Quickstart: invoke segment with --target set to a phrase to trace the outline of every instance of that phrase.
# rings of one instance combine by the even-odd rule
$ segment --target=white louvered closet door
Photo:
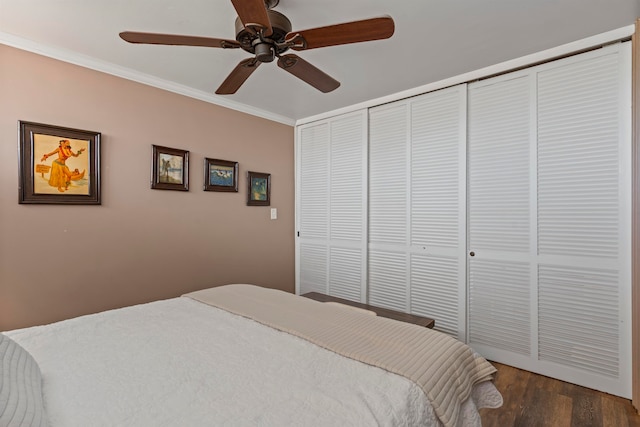
[[[384,106],[370,109],[369,114],[369,267],[368,298],[369,304],[409,312],[408,232],[408,170],[407,166],[409,153],[409,102],[397,102]]]
[[[327,270],[329,230],[329,213],[328,209],[329,189],[328,181],[329,167],[329,122],[323,122],[298,128],[298,136],[297,155],[298,159],[297,182],[297,231],[297,293],[302,294],[309,292],[317,292],[326,293],[328,289],[328,274]]]
[[[436,319],[436,329],[465,340],[466,295],[465,290],[465,189],[466,85],[461,85],[370,110],[369,181],[369,304],[396,309],[430,317]]]
[[[469,258],[470,315],[469,320],[470,344],[489,358],[578,384],[626,397],[631,395],[630,221],[631,216],[630,43],[623,43],[469,86],[469,250],[476,254]]]
[[[511,363],[522,358],[528,359],[532,356],[531,289],[534,272],[532,266],[533,247],[531,241],[531,201],[535,186],[530,180],[535,167],[532,160],[532,109],[532,88],[534,83],[529,70],[469,85],[468,102],[468,197],[469,343],[486,356],[498,361],[494,355],[508,354]]]
[[[367,220],[366,213],[367,193],[366,149],[367,145],[367,116],[365,110],[306,125],[298,128],[298,170],[297,201],[298,205],[297,272],[297,293],[302,294],[313,291],[357,301],[366,301],[366,234]]]

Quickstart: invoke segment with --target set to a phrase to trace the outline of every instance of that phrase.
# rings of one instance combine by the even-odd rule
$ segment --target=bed
[[[249,285],[228,285],[190,293],[180,297],[84,316],[47,325],[0,333],[1,380],[0,389],[0,426],[9,426],[237,426],[480,426],[479,407],[500,407],[503,399],[491,381],[495,368],[467,346],[439,332],[331,304],[322,303],[280,291]]]

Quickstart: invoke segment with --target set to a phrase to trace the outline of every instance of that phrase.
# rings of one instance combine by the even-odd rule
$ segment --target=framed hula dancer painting
[[[100,183],[100,133],[96,132],[23,121],[19,121],[19,204],[101,204]]]

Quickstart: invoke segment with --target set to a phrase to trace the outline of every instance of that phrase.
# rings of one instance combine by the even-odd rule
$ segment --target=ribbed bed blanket
[[[401,375],[415,382],[425,393],[441,422],[447,427],[457,426],[462,402],[469,398],[473,385],[491,379],[495,368],[465,344],[437,331],[414,325],[376,316],[370,316],[337,306],[318,302],[276,290],[250,285],[229,285],[198,291],[184,295],[201,302],[253,320],[304,339],[343,356]]]

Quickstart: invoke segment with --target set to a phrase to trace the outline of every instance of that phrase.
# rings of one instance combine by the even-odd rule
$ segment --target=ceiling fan
[[[231,40],[205,37],[124,31],[119,34],[121,38],[130,43],[196,46],[229,49],[241,48],[255,56],[244,60],[238,64],[216,91],[218,95],[234,94],[262,62],[271,62],[278,56],[278,66],[324,93],[334,90],[340,86],[339,82],[300,57],[292,53],[284,54],[290,49],[298,51],[338,45],[385,39],[391,37],[394,32],[394,22],[391,17],[385,16],[299,31],[292,31],[291,23],[286,16],[273,10],[280,0],[231,0],[238,16],[235,22],[236,40]]]

